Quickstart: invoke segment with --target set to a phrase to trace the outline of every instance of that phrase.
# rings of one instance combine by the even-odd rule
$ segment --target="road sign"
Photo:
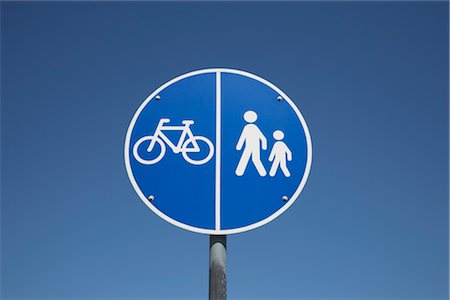
[[[128,129],[125,142],[125,156],[126,168],[132,185],[143,202],[159,216],[171,223],[184,229],[205,234],[229,234],[242,232],[262,226],[276,218],[292,205],[304,187],[309,174],[312,158],[311,139],[307,125],[300,111],[289,97],[273,84],[251,73],[230,69],[205,69],[185,74],[166,83],[153,92],[140,106],[133,117]]]

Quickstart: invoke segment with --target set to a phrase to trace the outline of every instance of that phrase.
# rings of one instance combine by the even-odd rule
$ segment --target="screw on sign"
[[[246,72],[230,69],[205,69],[185,74],[168,82],[156,90],[143,102],[134,115],[127,132],[125,146],[125,158],[127,171],[134,188],[144,203],[158,215],[167,221],[186,230],[213,235],[224,235],[242,232],[262,226],[277,217],[293,204],[305,185],[310,170],[312,158],[310,134],[305,120],[292,100],[278,88],[266,80]]]

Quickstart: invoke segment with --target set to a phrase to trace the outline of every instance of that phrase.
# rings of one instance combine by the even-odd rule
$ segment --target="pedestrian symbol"
[[[240,160],[236,169],[236,176],[243,176],[251,157],[253,163],[257,170],[260,176],[266,176],[267,173],[261,160],[260,150],[267,150],[267,139],[258,127],[253,123],[258,119],[257,114],[253,111],[247,111],[244,115],[244,120],[250,124],[246,124],[237,144],[236,150],[241,150],[244,145],[244,150]],[[274,139],[278,141],[274,145],[268,160],[273,163],[269,173],[271,177],[274,177],[279,166],[287,178],[291,175],[286,165],[286,157],[290,162],[292,159],[292,153],[287,146],[282,140],[284,137],[284,133],[280,130],[276,130],[273,134]]]
[[[269,173],[272,178],[276,173],[279,166],[286,177],[290,177],[290,173],[288,169],[286,163],[286,159],[291,162],[292,158],[292,153],[286,144],[282,141],[284,137],[284,133],[280,130],[276,130],[273,134],[274,139],[278,141],[274,145],[269,157],[269,161],[273,162],[272,166]]]
[[[294,102],[278,88],[266,80],[246,72],[229,69],[205,69],[182,75],[166,83],[151,94],[140,106],[133,117],[127,132],[125,143],[125,161],[128,174],[134,188],[144,203],[158,215],[172,224],[191,231],[208,234],[231,234],[253,229],[272,221],[292,205],[304,187],[310,170],[312,158],[310,133],[304,119]]]
[[[265,137],[258,127],[253,123],[258,119],[257,114],[253,111],[247,111],[244,115],[244,120],[248,123],[244,128],[236,147],[237,150],[241,150],[243,145],[245,145],[243,153],[238,165],[236,169],[236,175],[241,177],[244,173],[250,158],[255,166],[260,176],[266,176],[266,171],[260,159],[260,149],[267,150],[267,141]]]

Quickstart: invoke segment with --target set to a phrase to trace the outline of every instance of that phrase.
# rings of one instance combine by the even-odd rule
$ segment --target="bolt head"
[[[150,195],[149,197],[148,195],[148,200],[151,201],[152,201],[156,198],[152,195]]]
[[[277,99],[278,101],[282,101],[283,98],[280,96],[278,96]]]
[[[283,196],[282,199],[284,201],[288,201],[289,200],[287,196]]]
[[[158,94],[155,98],[156,100],[160,100],[161,98]]]

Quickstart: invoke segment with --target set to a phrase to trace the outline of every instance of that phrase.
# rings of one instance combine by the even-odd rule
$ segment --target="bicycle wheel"
[[[144,136],[137,141],[133,147],[133,155],[136,160],[142,164],[147,165],[155,164],[161,160],[165,154],[166,150],[166,147],[163,141],[162,142],[159,138],[152,136]],[[160,146],[160,153],[153,159],[146,159],[142,158],[139,154],[139,147],[145,142],[149,141],[153,141],[153,140],[159,144]],[[145,149],[146,153],[150,153],[154,152],[155,147],[150,151],[146,150]],[[148,147],[148,143],[147,146],[145,147]]]
[[[212,158],[213,154],[213,145],[211,141],[205,137],[201,136],[195,136],[193,137],[188,139],[183,143],[182,148],[182,155],[187,162],[194,165],[201,165],[206,163]],[[206,150],[207,155],[203,158],[199,159],[195,158],[195,159],[189,157],[187,153],[195,153],[202,152],[202,150]],[[195,141],[200,148],[198,152],[188,151],[187,152],[189,144],[193,143]],[[206,143],[206,145],[203,144]]]

